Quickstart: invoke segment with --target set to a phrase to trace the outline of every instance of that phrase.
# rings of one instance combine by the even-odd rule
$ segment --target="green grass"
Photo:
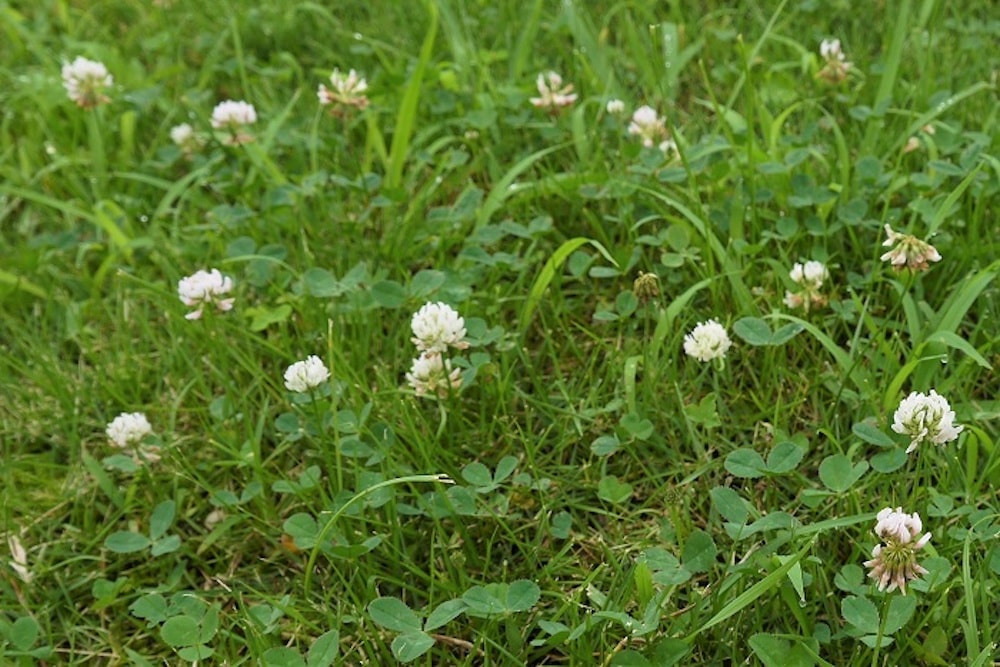
[[[5,553],[0,571],[0,660],[3,664],[458,665],[988,665],[998,660],[1000,560],[999,229],[996,18],[989,2],[818,3],[478,2],[205,3],[62,2],[0,4],[0,449]],[[426,301],[448,302],[465,318],[471,348],[450,354],[463,386],[442,396],[418,396],[404,379],[414,360],[410,318]],[[900,592],[879,593],[862,566],[876,544],[875,514],[886,506],[918,513],[933,537],[918,559],[929,572]],[[955,443],[903,453],[910,441],[890,429],[901,398],[933,389],[948,399],[964,429]],[[176,290],[179,279],[209,267],[233,277],[235,308],[188,321]],[[83,110],[67,99],[59,69],[78,55],[103,62],[114,77],[109,104]],[[107,441],[105,426],[123,411],[147,414],[162,460],[136,467]],[[894,271],[881,259],[885,224],[933,243],[943,257],[923,272]],[[334,116],[318,104],[315,91],[335,67],[367,77],[370,107]],[[247,100],[259,113],[250,144],[228,147],[209,125],[212,108],[224,99]],[[645,148],[626,132],[629,114],[643,103],[658,109],[680,150],[676,157]],[[782,303],[795,261],[828,266],[821,303],[807,312]],[[683,353],[685,334],[714,317],[734,340],[724,363],[701,363]],[[531,106],[537,73],[551,69],[576,86],[577,102],[553,115]],[[307,396],[285,390],[284,369],[314,353],[331,369],[332,379]],[[840,37],[852,72],[840,85],[823,81],[819,43]],[[171,142],[170,128],[186,121],[207,140],[188,157]],[[640,297],[640,275],[653,273],[658,290]],[[627,103],[623,117],[605,111],[615,97]]]

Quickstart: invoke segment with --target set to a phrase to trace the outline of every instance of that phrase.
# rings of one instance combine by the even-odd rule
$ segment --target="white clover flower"
[[[305,360],[299,361],[289,366],[284,373],[284,386],[291,391],[299,393],[305,393],[320,386],[330,378],[330,372],[318,356],[310,355]]]
[[[179,147],[184,153],[189,155],[199,148],[204,142],[203,137],[196,133],[190,124],[184,123],[173,127],[170,131],[170,137],[173,143]]]
[[[435,394],[441,397],[447,396],[450,391],[458,389],[461,385],[460,369],[452,367],[450,360],[443,358],[440,354],[430,353],[424,353],[413,361],[410,371],[405,376],[408,383],[414,389],[418,396],[429,394]]]
[[[196,308],[196,310],[186,315],[186,319],[192,320],[199,319],[202,315],[203,308],[207,305],[214,305],[220,311],[225,312],[231,310],[234,302],[234,298],[220,298],[229,293],[233,287],[233,282],[228,276],[224,276],[217,268],[209,271],[201,270],[180,280],[178,284],[178,292],[180,300],[187,306]]]
[[[873,549],[871,559],[864,562],[864,566],[870,569],[868,576],[876,581],[880,591],[893,591],[898,587],[905,596],[907,581],[915,580],[928,571],[916,562],[916,554],[931,540],[931,532],[920,536],[923,529],[921,519],[917,513],[905,514],[900,506],[894,509],[886,507],[877,514],[875,532],[884,543],[876,545]]]
[[[184,123],[173,127],[170,131],[170,138],[176,145],[181,146],[191,141],[194,136],[194,131],[191,125],[186,123]]]
[[[830,276],[827,267],[821,262],[811,260],[804,263],[795,263],[788,276],[803,289],[794,293],[786,290],[784,303],[791,308],[803,308],[808,311],[811,306],[824,306],[828,300],[820,291],[824,281]]]
[[[817,75],[831,83],[838,83],[844,80],[853,64],[847,61],[841,47],[840,39],[825,39],[821,42],[820,49],[820,53],[825,62],[824,68]]]
[[[716,359],[724,359],[732,343],[724,327],[714,318],[703,323],[699,323],[690,333],[685,336],[683,347],[686,354],[703,362],[707,362]]]
[[[106,426],[106,433],[111,443],[120,448],[125,448],[131,445],[137,445],[148,435],[152,432],[152,427],[144,413],[134,412],[136,413],[122,413]]]
[[[83,57],[77,57],[73,62],[63,64],[61,72],[64,86],[70,99],[79,106],[85,108],[90,108],[111,101],[103,92],[112,86],[113,78],[103,63],[87,59]]]
[[[321,105],[332,105],[351,107],[363,110],[370,104],[365,92],[368,87],[366,80],[358,75],[353,68],[345,75],[338,69],[334,69],[330,77],[332,89],[328,89],[325,85],[319,84],[317,95]]]
[[[822,262],[811,260],[804,264],[800,263],[795,263],[789,274],[792,280],[800,285],[812,287],[817,289],[822,286],[824,280],[829,277],[828,269]]]
[[[639,107],[633,114],[628,129],[628,134],[639,137],[646,148],[657,146],[664,153],[677,152],[677,145],[671,138],[664,119],[658,116],[656,110],[647,105]]]
[[[257,122],[257,115],[254,106],[244,101],[227,100],[218,104],[213,110],[211,120],[212,128],[228,131],[230,135],[225,142],[233,145],[247,143],[253,140],[252,136],[242,132],[245,127]]]
[[[956,439],[965,426],[954,425],[955,414],[944,397],[931,390],[929,394],[914,392],[902,400],[894,414],[893,432],[910,436],[911,442],[905,453],[911,453],[925,439],[941,446]]]
[[[889,261],[895,271],[902,270],[905,266],[914,271],[923,271],[929,268],[928,262],[937,262],[943,259],[934,246],[911,235],[895,232],[887,223],[884,227],[887,237],[882,246],[892,248],[879,257],[883,261]]]
[[[424,305],[412,316],[411,325],[413,336],[411,340],[419,351],[430,355],[443,353],[449,346],[458,349],[465,349],[470,346],[464,339],[467,333],[464,319],[450,306],[441,302],[435,303],[428,303]]]
[[[555,72],[551,72],[538,74],[536,83],[540,96],[530,98],[531,104],[539,108],[547,109],[554,113],[562,107],[572,105],[578,97],[573,91],[573,85],[568,83],[564,86],[561,76]]]
[[[624,101],[617,99],[612,99],[607,102],[606,107],[607,113],[614,115],[618,115],[624,113],[625,109],[625,105]]]

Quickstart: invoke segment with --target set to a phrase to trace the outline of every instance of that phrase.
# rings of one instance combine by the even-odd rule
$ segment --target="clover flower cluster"
[[[360,111],[368,107],[369,100],[365,93],[368,87],[367,81],[352,68],[346,75],[338,69],[334,69],[330,77],[331,88],[327,88],[323,83],[319,85],[317,93],[320,105],[332,106],[334,112],[341,112],[345,109],[353,108]]]
[[[441,302],[433,303],[429,302],[420,308],[411,318],[411,328],[413,335],[411,339],[420,354],[413,362],[410,370],[406,375],[406,380],[419,396],[434,394],[443,397],[461,386],[460,369],[452,367],[451,361],[442,355],[450,348],[462,351],[470,346],[465,339],[467,333],[464,319],[450,306]]]
[[[70,99],[82,108],[92,108],[110,102],[109,98],[103,93],[113,85],[113,78],[103,63],[78,56],[75,60],[62,66],[61,74],[64,86]]]
[[[529,99],[533,106],[550,111],[550,113],[556,113],[564,107],[572,105],[577,99],[577,94],[573,93],[573,84],[563,84],[562,76],[553,71],[538,74],[536,84],[540,97],[533,97]]]
[[[155,463],[161,459],[160,448],[155,445],[145,442],[146,438],[153,433],[152,427],[146,415],[140,412],[127,413],[123,412],[107,425],[105,432],[111,444],[119,449],[130,450],[134,462],[138,465],[145,463]]]
[[[634,111],[628,129],[628,134],[639,137],[643,145],[648,148],[657,147],[665,154],[676,152],[677,148],[676,143],[672,140],[664,118],[660,117],[655,109],[647,105],[643,105]]]
[[[223,275],[217,268],[209,271],[201,270],[180,280],[178,284],[178,294],[181,301],[187,306],[197,308],[185,316],[189,320],[201,319],[205,306],[215,306],[221,313],[232,309],[234,302],[234,298],[223,298],[233,290],[233,279]]]
[[[894,509],[887,507],[878,512],[876,518],[877,522],[874,531],[883,542],[875,546],[871,552],[872,558],[862,564],[869,569],[868,576],[876,581],[879,591],[891,592],[897,588],[905,595],[907,582],[914,580],[929,572],[917,563],[917,553],[931,540],[931,533],[920,535],[923,530],[921,519],[917,513],[905,514],[900,506]]]
[[[947,400],[932,389],[929,394],[913,392],[903,399],[894,414],[893,431],[910,437],[911,441],[905,453],[913,452],[924,440],[942,446],[957,439],[964,427],[954,423],[955,414]]]
[[[824,65],[817,76],[833,84],[839,83],[845,80],[853,65],[847,61],[839,39],[825,39],[821,42],[820,49],[820,54],[824,61]]]
[[[305,359],[291,364],[284,373],[284,385],[290,391],[298,393],[307,393],[319,387],[329,379],[330,371],[319,357],[315,355],[310,355]]]
[[[214,129],[225,131],[227,135],[224,141],[230,145],[239,145],[253,141],[253,137],[245,132],[246,127],[257,122],[257,114],[254,106],[244,101],[225,100],[214,107],[211,118],[211,124]]]
[[[686,354],[702,362],[717,360],[721,363],[732,344],[725,328],[716,319],[711,319],[705,322],[699,322],[695,328],[684,337],[683,347]]]
[[[893,269],[899,271],[908,268],[912,271],[926,271],[929,267],[928,262],[937,262],[943,259],[934,246],[911,235],[895,232],[887,223],[884,227],[887,237],[882,246],[892,248],[880,257],[881,261],[889,261]]]
[[[171,141],[183,152],[185,156],[190,156],[203,146],[205,142],[205,137],[195,131],[195,130],[189,123],[183,123],[171,128],[170,135]]]
[[[789,274],[791,280],[799,286],[799,290],[795,292],[786,291],[784,302],[789,308],[802,308],[807,311],[813,306],[824,306],[828,300],[820,291],[824,281],[830,276],[827,267],[819,261],[810,260],[804,263],[795,263]]]

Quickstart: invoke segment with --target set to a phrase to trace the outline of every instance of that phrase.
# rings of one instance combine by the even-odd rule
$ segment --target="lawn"
[[[539,665],[988,666],[1000,662],[1000,284],[998,101],[1000,18],[987,0],[660,2],[652,0],[464,0],[213,3],[190,0],[0,0],[0,533],[0,663],[14,665]]]

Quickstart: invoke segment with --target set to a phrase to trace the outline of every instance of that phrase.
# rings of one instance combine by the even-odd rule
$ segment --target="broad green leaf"
[[[176,648],[181,647],[194,646],[200,644],[200,625],[196,619],[185,615],[178,615],[170,618],[163,624],[160,630],[161,639],[169,645]]]
[[[143,550],[149,546],[151,542],[147,536],[131,531],[118,531],[108,536],[105,541],[104,546],[115,553],[131,553]]]
[[[374,622],[387,629],[397,632],[405,633],[420,632],[422,627],[421,621],[418,615],[399,599],[394,597],[380,597],[368,604],[368,612]]]
[[[654,433],[654,425],[650,420],[635,413],[628,413],[621,418],[620,425],[627,431],[629,435],[639,440],[645,441]]]
[[[462,599],[452,599],[444,602],[439,605],[429,614],[424,625],[424,629],[429,632],[446,624],[461,614],[468,608],[468,604]]]
[[[886,434],[868,422],[859,422],[852,425],[852,433],[867,443],[880,447],[885,448],[895,447],[895,442]]]
[[[401,284],[395,281],[387,280],[383,280],[372,285],[371,290],[371,294],[374,301],[380,306],[386,308],[397,308],[403,305],[406,300],[406,294],[405,290]]]
[[[766,473],[767,467],[764,460],[759,453],[752,449],[748,448],[740,448],[730,453],[726,458],[724,463],[725,469],[738,478],[753,478],[762,477]]]
[[[607,456],[617,452],[620,447],[620,442],[617,435],[612,434],[597,437],[591,444],[591,452],[597,456]]]
[[[908,456],[903,448],[896,449],[882,452],[874,456],[870,459],[870,463],[873,470],[883,474],[894,472],[904,466],[908,460]]]
[[[614,476],[605,476],[600,481],[598,487],[598,497],[608,502],[615,504],[626,502],[631,496],[633,488],[630,484],[620,481]]]
[[[147,621],[150,627],[157,625],[167,619],[167,603],[164,597],[158,593],[148,593],[139,598],[132,603],[129,608],[133,616]]]
[[[789,323],[776,330],[772,335],[769,344],[774,346],[778,346],[784,344],[803,331],[804,331],[804,327],[797,323]]]
[[[40,629],[36,620],[29,616],[22,616],[9,626],[7,637],[17,650],[26,652],[30,650],[35,643],[39,634]]]
[[[338,630],[334,629],[327,632],[316,638],[310,646],[306,659],[306,663],[307,667],[328,667],[333,664],[339,652],[339,641],[340,639]]]
[[[708,533],[701,530],[694,530],[684,544],[681,560],[686,570],[696,573],[708,571],[716,562],[717,548],[712,538]]]
[[[297,651],[289,647],[273,647],[265,651],[262,656],[263,667],[306,667],[306,662]]]
[[[539,586],[531,580],[520,579],[513,582],[509,585],[505,602],[507,606],[508,610],[516,612],[529,610],[539,601],[541,592]]]
[[[173,522],[175,516],[176,506],[174,500],[165,500],[157,505],[153,511],[150,520],[150,537],[154,542],[164,535]]]
[[[889,607],[887,611],[883,631],[884,635],[892,635],[905,626],[907,622],[911,619],[916,609],[917,603],[917,598],[911,595],[905,596],[899,595],[895,595],[890,597]]]
[[[306,270],[302,276],[302,283],[305,291],[312,296],[322,298],[329,298],[339,296],[347,291],[345,287],[341,284],[331,272],[325,269],[314,267]]]
[[[850,488],[867,472],[869,465],[865,460],[853,465],[848,457],[843,454],[836,454],[826,457],[819,466],[819,477],[823,484],[832,491],[842,493]]]
[[[652,663],[640,653],[634,650],[626,649],[614,655],[610,663],[610,667],[654,667]]]
[[[813,667],[816,663],[802,645],[797,642],[793,643],[774,635],[763,633],[757,633],[750,637],[748,643],[754,653],[761,661],[765,667]]]
[[[789,441],[784,441],[776,445],[768,455],[766,467],[768,472],[772,474],[781,474],[789,472],[795,469],[801,461],[805,454],[805,450],[801,447],[794,443]]]
[[[557,513],[552,517],[550,531],[553,537],[560,539],[566,539],[569,537],[572,525],[572,517],[570,512],[562,511]]]
[[[754,346],[761,346],[770,345],[773,333],[767,322],[762,319],[754,317],[745,317],[736,321],[733,325],[733,329],[736,334],[746,342]]]
[[[170,535],[154,542],[150,553],[153,558],[164,554],[171,553],[180,548],[181,542],[181,538],[177,535]]]
[[[483,464],[479,462],[474,462],[465,466],[462,471],[462,477],[473,486],[483,488],[493,488],[493,477],[489,469]]]
[[[733,523],[740,524],[745,523],[749,516],[746,504],[737,492],[731,488],[718,486],[710,489],[710,496],[714,507],[724,519]]]
[[[422,632],[410,632],[399,635],[392,641],[391,648],[393,654],[399,662],[406,663],[415,660],[425,653],[434,645],[435,641],[432,637]]]
[[[850,595],[841,600],[841,610],[843,618],[851,625],[863,632],[868,633],[877,632],[879,625],[879,615],[875,605],[866,597]]]

